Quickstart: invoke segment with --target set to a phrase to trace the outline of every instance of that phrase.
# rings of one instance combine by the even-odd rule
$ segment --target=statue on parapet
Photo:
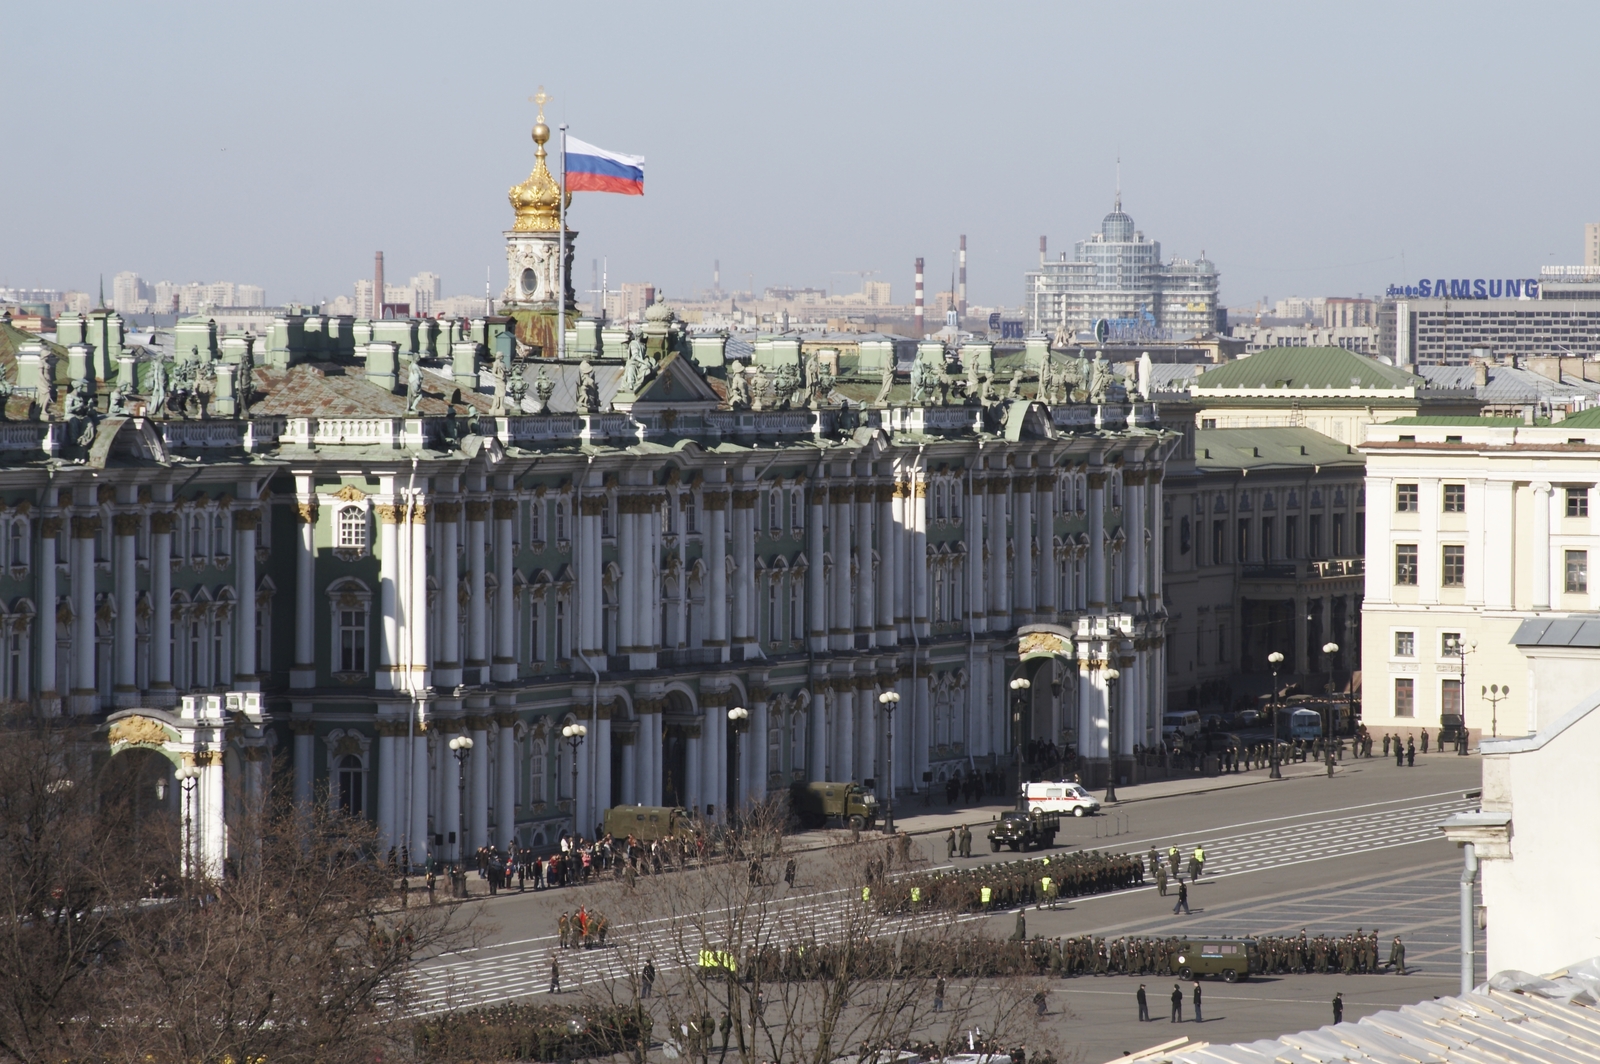
[[[1102,353],[1098,353],[1089,368],[1089,379],[1087,388],[1089,395],[1089,403],[1096,405],[1102,405],[1107,402],[1109,392],[1114,382],[1114,377]]]
[[[168,363],[163,359],[157,358],[152,360],[150,372],[148,415],[159,416],[164,413],[168,398]]]
[[[507,385],[507,393],[509,400],[509,408],[516,413],[523,413],[523,404],[528,391],[528,384],[525,373],[526,369],[513,367]]]
[[[423,390],[423,378],[418,359],[411,359],[407,375],[407,392],[406,413],[413,413],[418,410]]]
[[[643,337],[636,333],[631,333],[629,341],[628,356],[621,385],[622,390],[636,395],[654,372],[655,365],[648,355]]]
[[[803,404],[805,400],[804,384],[799,367],[793,362],[784,362],[778,368],[775,374],[770,380],[773,401],[770,405],[776,409],[787,409],[794,405]],[[758,371],[758,381],[765,384],[768,379]],[[764,393],[761,397],[764,405],[767,397]]]
[[[939,386],[939,375],[933,366],[919,356],[913,363],[910,376],[911,393],[911,404],[916,405],[926,405],[934,402],[936,390]]]
[[[554,383],[549,377],[545,366],[541,364],[536,378],[533,384],[533,389],[540,412],[547,412],[549,408],[549,403],[554,391]]]
[[[599,390],[593,366],[586,358],[580,364],[576,399],[577,411],[582,414],[598,414],[600,410],[600,401]]]
[[[895,378],[892,361],[883,369],[880,381],[880,388],[874,400],[874,405],[881,408],[888,406],[888,402]]]
[[[748,409],[751,404],[750,390],[743,365],[739,361],[735,360],[728,364],[727,388],[729,408],[736,411]]]

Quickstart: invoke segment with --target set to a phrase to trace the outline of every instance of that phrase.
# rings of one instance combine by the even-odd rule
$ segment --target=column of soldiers
[[[771,946],[746,957],[735,969],[767,981],[804,981],[833,978],[845,970],[859,978],[887,978],[906,973],[933,973],[952,978],[1034,976],[1065,978],[1108,975],[1176,976],[1185,965],[1178,959],[1185,944],[1195,940],[1182,937],[1123,936],[1113,939],[1090,935],[1058,938],[1036,937],[1025,941],[976,938],[953,942],[877,939],[848,942],[804,942],[785,947]],[[1406,974],[1404,945],[1395,937],[1387,966],[1378,962],[1377,933],[1343,935],[1257,936],[1253,942],[1252,973],[1378,974],[1384,971]]]
[[[938,910],[958,912],[993,911],[1028,905],[1054,904],[1058,898],[1095,894],[1144,885],[1144,863],[1137,855],[1088,852],[986,865],[974,868],[906,876],[890,882],[879,882],[868,897],[884,912]]]

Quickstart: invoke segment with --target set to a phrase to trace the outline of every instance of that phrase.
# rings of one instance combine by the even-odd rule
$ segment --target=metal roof
[[[1225,1045],[1192,1043],[1155,1048],[1116,1059],[1115,1064],[1321,1064],[1340,1062],[1353,1064],[1600,1064],[1600,980],[1591,961],[1557,978],[1543,979],[1518,972],[1501,973],[1468,995],[1435,999],[1347,1022],[1254,1042]]]
[[[1222,472],[1230,470],[1346,465],[1364,467],[1364,454],[1319,432],[1303,427],[1283,427],[1200,429],[1195,434],[1196,468],[1208,472]]]
[[[1206,371],[1193,385],[1198,392],[1213,389],[1350,389],[1353,382],[1363,389],[1405,389],[1424,386],[1424,381],[1409,373],[1362,355],[1338,347],[1307,347],[1303,348],[1271,348]]]
[[[1434,388],[1472,389],[1478,399],[1488,403],[1509,404],[1528,402],[1560,396],[1576,397],[1600,394],[1600,385],[1570,379],[1558,382],[1531,370],[1487,364],[1487,384],[1479,386],[1474,384],[1475,366],[1419,366],[1418,373]]]
[[[1588,617],[1534,617],[1523,620],[1509,642],[1520,647],[1531,646],[1552,646],[1600,648],[1600,618]]]

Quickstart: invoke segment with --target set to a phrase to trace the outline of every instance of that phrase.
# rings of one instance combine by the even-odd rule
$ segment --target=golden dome
[[[537,146],[535,167],[526,181],[509,189],[508,197],[515,212],[514,231],[529,232],[556,232],[559,226],[561,189],[547,166],[545,145],[551,133],[544,120],[542,105],[544,101],[540,99],[540,112],[531,135]],[[570,192],[566,197],[566,206],[570,206]]]

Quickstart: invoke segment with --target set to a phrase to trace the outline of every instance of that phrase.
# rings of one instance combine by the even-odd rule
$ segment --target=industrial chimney
[[[967,238],[963,233],[960,237],[959,250],[959,274],[957,302],[959,315],[964,319],[967,311]]]
[[[1039,261],[1042,268],[1045,263],[1047,252],[1047,236],[1041,235],[1039,239]]]
[[[383,318],[383,306],[385,295],[384,266],[384,256],[382,251],[376,251],[375,256],[375,267],[373,296],[372,319],[377,320]]]
[[[914,335],[920,339],[925,335],[924,326],[924,260],[921,256],[915,259],[915,278],[914,287],[915,291],[914,310]]]

